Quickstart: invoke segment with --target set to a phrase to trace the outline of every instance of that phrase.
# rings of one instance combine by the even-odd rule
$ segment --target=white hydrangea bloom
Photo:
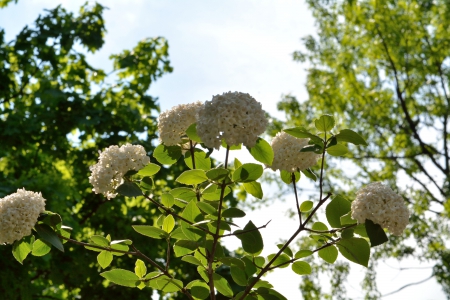
[[[221,145],[221,141],[223,138],[228,146],[237,145],[241,143],[248,147],[253,147],[259,135],[264,132],[268,123],[260,103],[248,94],[237,92],[229,92],[221,95],[213,96],[212,101],[206,101],[203,107],[201,107],[198,113],[197,129],[197,133],[207,147],[219,149]]]
[[[32,229],[35,225],[40,214],[45,211],[45,200],[40,193],[24,190],[26,189],[18,189],[17,192],[0,199],[0,244],[12,244],[14,241],[19,240],[23,237],[30,235]]]
[[[169,110],[162,113],[160,115],[158,118],[159,141],[167,146],[179,145],[182,141],[181,137],[186,135],[186,131],[188,127],[192,124],[197,122],[197,112],[204,104],[199,101],[189,104],[182,104],[174,107]]]
[[[352,214],[352,218],[358,221],[358,223],[365,223],[365,220],[368,219],[381,226],[388,229],[393,235],[401,235],[403,231],[406,227],[409,221],[409,212],[402,197],[394,192],[390,187],[386,186],[379,182],[373,182],[358,191],[356,198],[352,203],[351,208]]]
[[[123,183],[123,176],[130,170],[135,170],[137,171],[141,169],[150,162],[150,158],[148,157],[144,148],[140,145],[135,145],[127,144],[120,147],[120,148],[116,145],[106,148],[103,152],[99,151],[100,154],[98,163],[90,167],[91,173],[89,180],[93,187],[93,191],[97,194],[103,194],[109,199],[113,198],[118,194],[113,192],[119,185]]]
[[[274,153],[274,159],[271,168],[274,170],[284,170],[290,172],[294,172],[298,170],[304,170],[315,165],[320,155],[313,152],[300,152],[301,149],[308,145],[309,139],[307,138],[297,138],[284,132],[279,132],[273,139],[271,143]]]

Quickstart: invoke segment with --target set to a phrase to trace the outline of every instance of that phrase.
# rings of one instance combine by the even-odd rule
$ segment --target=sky
[[[177,0],[167,1],[145,0],[110,0],[99,2],[108,8],[104,14],[107,31],[103,48],[94,54],[88,54],[88,60],[94,67],[101,68],[108,72],[112,70],[112,64],[107,57],[133,47],[144,38],[162,36],[168,40],[170,60],[175,72],[163,76],[150,87],[149,94],[158,97],[162,112],[178,104],[209,100],[215,95],[230,91],[236,91],[248,93],[261,103],[264,110],[283,120],[283,115],[276,110],[276,103],[281,100],[282,95],[292,94],[300,100],[307,99],[305,86],[307,65],[293,62],[291,53],[302,48],[300,37],[316,34],[313,18],[305,3],[300,0],[232,0],[223,1]],[[0,10],[0,27],[6,29],[6,41],[11,40],[26,25],[30,25],[43,10],[53,8],[60,4],[69,11],[76,12],[85,1],[73,0],[19,0],[18,4],[10,4],[8,8]],[[271,206],[249,213],[245,221],[252,220],[259,226],[272,219],[271,225],[262,232],[266,246],[263,254],[267,255],[276,251],[276,241],[289,238],[291,228],[295,231],[296,222],[286,217],[286,211],[294,206],[291,198],[284,202],[277,201]],[[431,274],[431,269],[415,269],[400,271],[400,267],[417,267],[418,263],[414,260],[402,261],[391,260],[380,265],[377,283],[382,294],[386,294],[406,284],[426,278]],[[286,267],[269,275],[268,280],[289,299],[302,299],[298,286],[301,278]],[[446,299],[440,287],[433,279],[424,284],[405,289],[401,292],[382,299]],[[364,268],[353,264],[348,286],[349,297],[356,299],[363,297],[359,283],[364,275]],[[227,245],[230,249],[238,246],[238,240],[230,239]],[[308,185],[307,179],[302,178],[299,185]],[[246,159],[250,156],[241,153]],[[327,280],[324,276],[324,286]]]

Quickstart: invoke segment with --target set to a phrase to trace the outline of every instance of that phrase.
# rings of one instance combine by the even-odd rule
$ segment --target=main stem
[[[226,186],[226,177],[221,185],[221,191],[218,209],[218,215],[216,232],[213,236],[213,242],[211,250],[208,255],[208,271],[207,269],[208,274],[210,291],[210,299],[215,300],[215,291],[213,277],[214,273],[213,266],[214,259],[217,246],[220,236],[220,229],[221,217],[223,202],[224,194]],[[226,170],[228,166],[228,161],[230,146],[227,145],[225,161],[225,165],[224,166]]]

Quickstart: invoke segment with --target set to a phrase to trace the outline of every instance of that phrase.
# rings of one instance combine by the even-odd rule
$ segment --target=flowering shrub
[[[148,287],[167,293],[183,293],[187,299],[216,299],[216,292],[233,299],[287,299],[262,277],[274,269],[290,266],[295,274],[302,275],[310,274],[312,270],[305,257],[316,254],[328,263],[334,263],[340,253],[344,258],[367,267],[370,255],[370,248],[386,242],[387,237],[382,227],[386,227],[395,234],[400,234],[408,222],[408,213],[402,198],[380,183],[373,183],[362,189],[353,204],[342,195],[333,195],[323,190],[324,162],[328,155],[340,156],[347,153],[346,143],[362,146],[367,144],[360,135],[347,128],[336,133],[334,118],[326,114],[315,121],[316,134],[299,127],[285,130],[274,138],[272,146],[258,135],[264,132],[267,122],[260,104],[246,93],[225,93],[208,101],[198,109],[199,104],[177,106],[160,118],[161,144],[154,149],[153,156],[159,164],[151,163],[143,147],[134,145],[112,146],[100,153],[99,162],[91,168],[92,174],[89,179],[95,193],[103,193],[109,200],[118,194],[128,197],[143,197],[162,213],[154,224],[137,224],[132,226],[136,233],[152,239],[162,239],[168,242],[165,258],[149,257],[138,250],[131,239],[113,240],[110,235],[93,235],[87,243],[70,238],[72,229],[63,225],[59,215],[48,211],[38,216],[44,209],[44,200],[39,194],[22,190],[0,200],[0,243],[13,243],[13,255],[21,264],[28,254],[39,256],[47,254],[52,246],[62,251],[64,241],[83,246],[89,250],[98,252],[97,261],[103,270],[113,264],[114,256],[125,255],[136,258],[134,270],[114,268],[101,272],[100,276],[117,285],[142,289]],[[236,230],[233,219],[245,217],[245,212],[235,207],[228,207],[224,197],[242,185],[249,194],[261,199],[263,192],[259,179],[264,171],[263,164],[280,171],[281,180],[293,187],[299,227],[294,229],[289,240],[279,246],[279,251],[266,257],[261,255],[264,245],[261,232],[268,224],[256,226],[250,219],[244,227]],[[179,161],[185,163],[189,169],[176,178],[177,187],[159,196],[153,194],[152,177],[160,171],[162,165],[171,166]],[[296,186],[300,173],[319,182],[319,191],[316,200],[299,203]],[[180,257],[183,261],[197,266],[199,278],[189,283],[170,269],[171,256]],[[243,143],[258,163],[241,163],[237,158],[231,166],[228,160],[231,147]],[[242,242],[242,250],[232,256],[226,254],[222,246],[222,240],[230,236],[236,236]],[[203,149],[222,147],[226,148],[225,161],[211,168],[212,161]],[[293,242],[303,232],[313,240],[311,248],[291,250]],[[313,218],[325,203],[326,223],[314,222]],[[229,269],[233,285],[216,271],[219,267]],[[188,124],[182,116],[188,116],[191,123],[198,108],[197,124]],[[29,232],[34,225],[34,232]]]

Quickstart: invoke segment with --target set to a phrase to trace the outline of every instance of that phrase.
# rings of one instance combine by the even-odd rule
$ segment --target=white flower
[[[159,140],[167,146],[177,145],[182,143],[182,136],[186,135],[186,131],[188,127],[192,124],[197,122],[197,111],[204,105],[199,101],[194,103],[188,104],[182,104],[174,107],[169,110],[162,113],[160,115],[158,118],[158,122]]]
[[[248,147],[253,147],[259,135],[265,131],[268,122],[262,109],[261,104],[254,99],[249,94],[237,92],[229,92],[221,95],[214,96],[211,101],[206,101],[204,105],[198,112],[197,133],[207,147],[220,149],[222,138],[228,146],[237,145],[242,143]]]
[[[384,228],[387,228],[393,235],[401,235],[403,231],[406,227],[409,221],[409,212],[402,197],[394,192],[390,187],[386,186],[379,182],[373,182],[358,191],[356,198],[352,203],[351,208],[352,214],[352,218],[358,221],[358,223],[365,223],[365,220],[368,219]]]
[[[123,183],[123,176],[130,170],[134,170],[138,171],[150,162],[150,158],[146,154],[145,149],[139,145],[126,144],[120,147],[116,146],[116,145],[106,148],[103,152],[99,151],[100,154],[98,163],[90,167],[91,173],[89,180],[93,187],[93,191],[97,194],[102,193],[109,199],[114,198],[117,194],[113,192],[119,185]]]
[[[313,152],[300,152],[301,149],[308,145],[309,139],[307,138],[297,138],[284,132],[280,132],[272,139],[271,145],[274,152],[274,159],[271,168],[274,170],[284,170],[290,172],[294,172],[298,170],[304,170],[315,165],[320,155]]]
[[[32,227],[34,227],[41,212],[45,211],[45,200],[40,193],[31,192],[24,189],[18,189],[17,192],[0,199],[0,244],[12,244],[13,242],[31,234]]]

